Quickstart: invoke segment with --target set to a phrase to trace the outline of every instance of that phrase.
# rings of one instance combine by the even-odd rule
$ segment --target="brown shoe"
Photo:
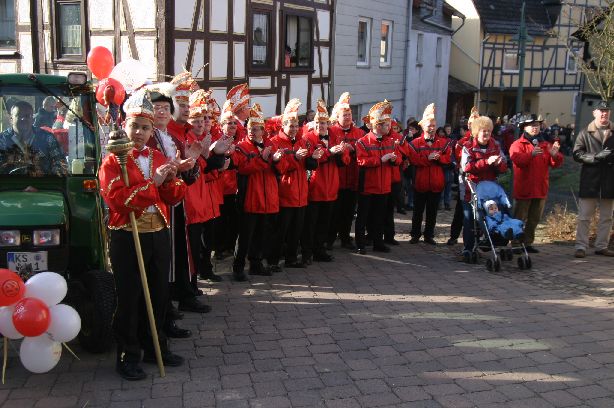
[[[583,258],[587,255],[586,254],[584,249],[577,249],[574,254],[574,257],[577,258]]]
[[[596,250],[595,253],[597,255],[601,255],[610,257],[614,257],[614,251],[612,251],[608,249],[604,249],[600,250]]]

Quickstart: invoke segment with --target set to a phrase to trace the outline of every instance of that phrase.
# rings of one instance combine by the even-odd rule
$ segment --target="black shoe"
[[[271,264],[273,265],[269,265],[267,269],[272,273],[278,273],[282,271],[282,269],[279,265],[275,264]]]
[[[425,243],[431,245],[437,245],[436,241],[434,239],[429,237],[425,237],[424,240]]]
[[[449,246],[452,246],[457,244],[459,240],[451,238],[449,239],[448,240],[446,244]]]
[[[199,278],[202,280],[207,280],[213,282],[219,282],[223,281],[223,278],[220,276],[212,272],[208,273],[203,273],[199,274]]]
[[[539,253],[540,251],[534,247],[530,245],[525,246],[525,248],[528,253]]]
[[[239,264],[233,264],[232,268],[233,278],[234,280],[238,282],[242,282],[247,281],[247,277],[244,272],[244,266]]]
[[[401,243],[393,238],[391,239],[385,239],[384,242],[386,244],[396,246],[401,245],[399,244]]]
[[[391,249],[387,246],[381,243],[379,244],[374,244],[373,249],[373,251],[387,253],[391,251]]]
[[[408,213],[404,210],[406,209],[400,208],[398,208],[397,211],[397,213],[404,215]]]
[[[207,313],[211,311],[211,307],[207,305],[200,302],[195,296],[186,300],[180,301],[178,307],[180,311],[183,311],[199,313]]]
[[[297,260],[289,262],[287,260],[284,265],[285,265],[286,268],[306,268],[306,266],[304,263]]]
[[[325,252],[322,253],[314,254],[313,259],[314,261],[321,262],[332,262],[334,259],[335,258],[331,255]]]
[[[183,319],[184,316],[183,313],[179,312],[177,308],[173,305],[172,305],[167,312],[168,314],[168,318],[172,320],[179,320]]]
[[[125,380],[130,381],[137,381],[145,379],[147,375],[141,368],[138,363],[134,362],[117,362],[116,369],[117,373]]]
[[[264,267],[261,263],[257,263],[259,264],[250,265],[249,273],[250,275],[267,276],[272,276],[272,272]]]
[[[411,244],[415,244],[419,243],[419,237],[412,237],[409,242]]]
[[[360,255],[365,255],[367,254],[367,250],[363,247],[359,247],[356,249],[356,253]]]
[[[167,353],[162,353],[162,358],[164,366],[173,367],[178,367],[184,365],[184,358],[176,354],[169,352],[165,352]],[[143,358],[143,363],[152,364],[157,364],[157,362],[154,353],[145,352]]]
[[[187,338],[191,336],[191,331],[187,329],[183,329],[178,327],[175,322],[171,320],[171,323],[166,324],[164,328],[164,332],[168,338]]]

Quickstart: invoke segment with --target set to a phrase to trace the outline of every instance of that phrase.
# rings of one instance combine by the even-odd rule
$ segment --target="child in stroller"
[[[521,220],[512,218],[509,215],[499,211],[497,202],[493,200],[488,200],[484,202],[484,209],[486,212],[485,217],[485,221],[489,232],[493,234],[497,234],[508,240],[514,239],[518,240],[523,238],[524,234],[523,230],[524,224]]]

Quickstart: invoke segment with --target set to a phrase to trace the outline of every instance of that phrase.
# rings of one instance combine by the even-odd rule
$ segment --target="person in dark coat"
[[[612,133],[614,125],[610,120],[610,109],[606,101],[601,101],[593,111],[594,120],[578,134],[573,150],[573,159],[582,164],[580,179],[578,221],[576,235],[575,258],[585,258],[588,245],[589,226],[596,209],[599,208],[600,217],[597,226],[597,237],[595,243],[595,255],[614,256],[614,251],[608,250],[608,243],[612,225],[612,215],[614,203],[614,144],[614,137]]]

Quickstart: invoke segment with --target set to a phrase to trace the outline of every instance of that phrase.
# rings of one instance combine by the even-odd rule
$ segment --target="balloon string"
[[[80,359],[71,349],[66,343],[62,343],[62,344],[76,359],[80,361]]]
[[[4,336],[3,343],[3,357],[2,378],[2,384],[5,384],[5,376],[7,363],[8,357],[8,338]]]
[[[76,359],[80,361],[80,359],[66,343],[62,343],[62,344]]]

